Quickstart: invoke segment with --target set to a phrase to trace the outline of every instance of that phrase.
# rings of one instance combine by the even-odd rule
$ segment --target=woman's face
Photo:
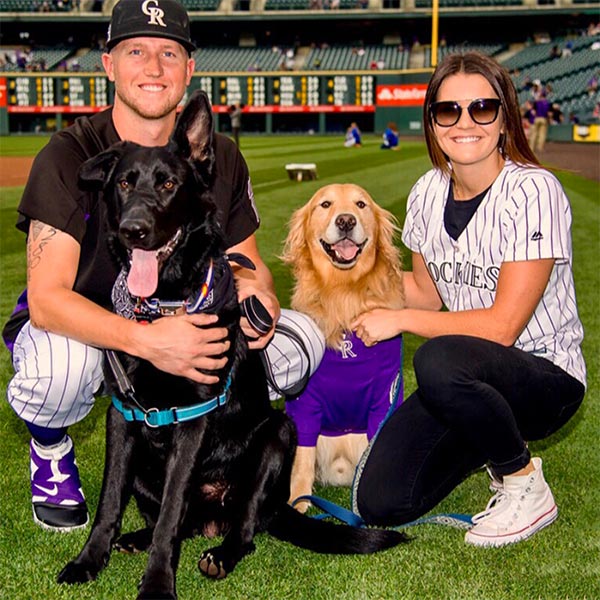
[[[504,129],[503,109],[499,109],[497,118],[491,123],[482,125],[474,121],[467,109],[474,100],[481,99],[498,99],[497,95],[490,84],[482,75],[459,73],[447,77],[442,83],[438,91],[436,102],[457,102],[462,109],[459,119],[455,124],[447,127],[441,126],[434,121],[433,130],[441,150],[449,157],[454,169],[459,166],[497,169],[502,160],[498,147],[499,138]]]

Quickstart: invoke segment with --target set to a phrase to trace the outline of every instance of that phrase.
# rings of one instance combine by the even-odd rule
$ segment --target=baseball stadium
[[[408,198],[417,180],[431,169],[423,118],[426,93],[434,68],[450,54],[477,51],[496,60],[508,71],[517,91],[524,132],[541,164],[557,177],[569,200],[572,213],[573,276],[584,335],[582,348],[587,368],[587,386],[582,406],[561,430],[528,445],[531,452],[541,456],[560,514],[554,524],[526,541],[497,548],[479,548],[463,543],[464,531],[433,520],[403,528],[410,542],[369,556],[324,555],[297,548],[262,533],[255,537],[256,548],[228,577],[215,582],[198,572],[198,558],[216,541],[199,536],[183,542],[177,575],[177,597],[184,600],[208,597],[218,600],[590,600],[600,599],[600,470],[598,466],[600,407],[600,292],[600,3],[596,0],[181,0],[189,15],[195,67],[181,105],[197,90],[205,91],[211,104],[216,131],[237,139],[250,176],[261,227],[255,232],[261,256],[272,273],[281,307],[289,307],[294,285],[292,271],[281,258],[292,215],[322,187],[334,183],[356,183],[404,226]],[[16,228],[18,208],[35,157],[54,133],[73,125],[79,117],[96,115],[115,103],[115,87],[103,68],[114,0],[0,0],[0,318],[4,326],[27,283],[26,236]],[[147,561],[147,554],[112,553],[109,566],[92,582],[71,586],[56,583],[60,570],[79,553],[89,534],[90,526],[66,534],[46,531],[32,521],[29,449],[30,433],[4,398],[14,372],[11,353],[3,346],[0,350],[0,452],[4,465],[0,479],[0,596],[9,600],[118,600],[134,597]],[[68,429],[77,446],[77,463],[92,520],[101,494],[105,452],[105,422],[110,396],[99,396],[88,416]],[[473,514],[485,506],[489,496],[487,474],[483,468],[463,481],[429,515]],[[402,363],[405,397],[417,388],[412,359],[425,338],[406,332]],[[349,510],[353,508],[349,488],[317,485],[315,494]],[[537,138],[535,119],[527,117],[537,93],[549,100],[543,136]],[[123,516],[122,531],[140,530],[144,523],[132,501]],[[397,151],[382,151],[382,136],[392,123],[399,136]],[[353,124],[363,138],[357,147],[346,147],[345,136]],[[405,271],[411,270],[411,252],[397,236]],[[233,106],[241,107],[241,129],[232,132]]]

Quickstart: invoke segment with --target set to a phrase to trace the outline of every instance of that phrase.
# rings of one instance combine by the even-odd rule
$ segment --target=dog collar
[[[211,294],[213,289],[214,271],[214,263],[211,258],[203,282],[200,286],[196,295],[190,297],[186,300],[165,301],[158,298],[138,298],[133,310],[136,320],[141,321],[152,321],[160,317],[174,315],[180,308],[185,308],[187,314],[193,314],[201,312],[211,304]]]
[[[188,407],[177,408],[173,408],[162,410],[156,408],[144,409],[140,405],[140,408],[128,408],[116,396],[112,395],[112,404],[123,416],[127,422],[143,422],[148,426],[153,428],[180,423],[196,419],[209,413],[227,403],[231,381],[231,376],[229,376],[223,391],[219,396]]]
[[[112,289],[112,301],[116,313],[126,318],[143,322],[151,322],[163,316],[170,316],[175,314],[184,307],[188,314],[194,314],[211,310],[216,312],[220,303],[225,301],[236,293],[233,273],[228,263],[234,262],[254,271],[256,265],[247,257],[238,253],[224,254],[217,264],[221,266],[217,269],[215,262],[211,259],[206,271],[203,282],[199,287],[197,293],[184,300],[165,300],[157,298],[137,298],[130,295],[127,285],[127,270],[122,268]],[[216,269],[220,274],[215,282],[215,273]],[[221,264],[224,258],[225,266]]]

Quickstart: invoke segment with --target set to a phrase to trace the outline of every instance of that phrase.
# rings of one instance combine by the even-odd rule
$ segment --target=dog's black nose
[[[145,221],[129,219],[122,222],[119,229],[120,234],[129,241],[141,241],[149,234],[149,227]]]
[[[347,232],[352,230],[356,226],[357,222],[355,217],[350,214],[340,214],[335,221],[337,228],[341,231]]]

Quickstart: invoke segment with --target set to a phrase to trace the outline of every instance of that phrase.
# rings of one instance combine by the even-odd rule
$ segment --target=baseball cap
[[[114,7],[108,31],[107,42],[107,47],[110,51],[115,45],[124,40],[136,37],[157,37],[173,40],[184,46],[189,53],[196,49],[190,37],[190,26],[188,14],[183,5],[178,0],[120,0]]]

